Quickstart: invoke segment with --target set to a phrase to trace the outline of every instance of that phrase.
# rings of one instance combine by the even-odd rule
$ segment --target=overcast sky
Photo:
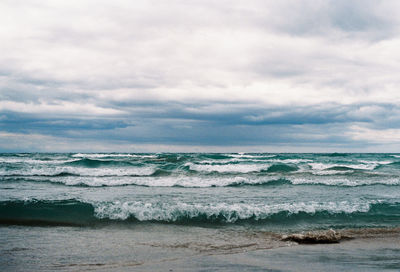
[[[1,0],[0,5],[0,151],[143,152],[173,151],[260,152],[400,152],[400,1],[337,0],[331,1],[264,1],[169,0],[165,1],[35,0]]]

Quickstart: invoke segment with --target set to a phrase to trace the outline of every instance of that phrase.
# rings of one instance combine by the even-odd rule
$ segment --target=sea
[[[400,271],[400,154],[307,153],[29,153],[2,153],[0,157],[0,271],[249,271],[308,271],[312,268],[321,271]]]

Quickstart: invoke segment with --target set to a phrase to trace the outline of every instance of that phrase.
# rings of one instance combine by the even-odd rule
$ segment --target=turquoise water
[[[136,224],[142,222],[158,222],[174,224],[243,225],[265,230],[286,230],[290,231],[335,228],[392,227],[400,225],[400,155],[391,154],[210,154],[0,154],[0,224],[43,225],[86,225],[116,223]]]

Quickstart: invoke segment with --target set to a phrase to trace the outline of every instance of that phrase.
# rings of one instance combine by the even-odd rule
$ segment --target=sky
[[[211,0],[127,1],[79,0],[1,0],[0,5],[0,152],[400,152],[400,1],[304,0],[217,1]]]

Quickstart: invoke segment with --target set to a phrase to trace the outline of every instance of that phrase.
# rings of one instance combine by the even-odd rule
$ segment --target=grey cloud
[[[243,107],[243,105],[225,105],[226,112],[201,112],[195,113],[182,109],[199,107],[199,105],[140,104],[144,110],[139,112],[133,112],[124,117],[104,119],[95,118],[91,119],[85,119],[52,118],[48,116],[36,116],[13,113],[3,113],[0,123],[0,127],[8,131],[22,133],[43,133],[49,135],[91,140],[103,140],[108,139],[140,143],[187,144],[214,145],[251,145],[273,143],[343,143],[341,144],[353,142],[340,133],[354,123],[364,123],[371,127],[381,127],[386,117],[399,111],[398,107],[394,105],[354,105],[350,106],[330,105],[321,105],[315,108],[311,107],[285,108],[271,108]],[[158,112],[152,111],[153,108],[158,108]]]
[[[355,140],[341,131],[351,130],[353,125],[380,130],[400,128],[399,66],[398,62],[399,6],[396,1],[341,1],[168,1],[141,1],[135,2],[83,1],[1,2],[0,9],[5,13],[19,16],[19,21],[0,14],[0,24],[10,27],[0,34],[2,55],[0,59],[0,129],[6,132],[64,137],[78,141],[121,141],[125,143],[148,143],[184,145],[291,145],[360,147],[369,145],[367,141]],[[92,107],[91,112],[85,112],[85,107]]]
[[[342,0],[335,0],[331,1],[280,1],[275,4],[275,8],[281,12],[272,15],[272,26],[278,31],[282,31],[294,35],[336,35],[332,30],[342,31],[349,34],[353,38],[368,39],[366,40],[387,38],[398,30],[398,21],[394,24],[393,19],[396,18],[387,14],[393,14],[392,10],[398,8],[397,4],[393,1],[386,1],[378,2],[370,0],[365,1],[357,0],[350,1]],[[267,27],[271,27],[271,17],[259,18]],[[267,3],[265,8],[268,9],[272,3]],[[365,36],[363,33],[369,33]]]

